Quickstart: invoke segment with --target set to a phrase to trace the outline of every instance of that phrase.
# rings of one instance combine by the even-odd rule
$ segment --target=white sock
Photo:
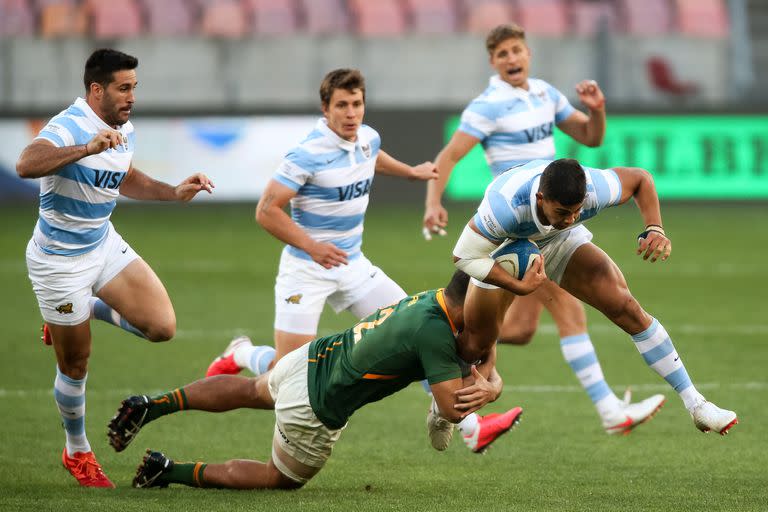
[[[478,417],[476,413],[471,413],[462,420],[458,425],[459,430],[464,436],[468,437],[473,435],[479,424]]]

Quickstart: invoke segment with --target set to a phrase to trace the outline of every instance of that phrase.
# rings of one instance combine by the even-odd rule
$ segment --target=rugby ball
[[[492,253],[492,256],[500,266],[514,277],[518,279],[522,280],[526,272],[531,266],[536,259],[540,257],[540,252],[538,246],[533,242],[527,239],[519,239],[505,243]]]

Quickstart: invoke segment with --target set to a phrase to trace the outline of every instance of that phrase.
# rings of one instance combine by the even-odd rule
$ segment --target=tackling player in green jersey
[[[223,464],[177,463],[158,452],[148,451],[133,481],[134,487],[164,487],[174,482],[193,486],[247,489],[271,488],[288,489],[301,487],[322,468],[351,415],[360,407],[388,396],[417,381],[427,379],[441,416],[453,424],[499,397],[503,383],[494,366],[495,352],[476,366],[465,363],[461,357],[464,301],[469,277],[459,270],[445,289],[426,291],[379,310],[344,332],[314,340],[282,358],[271,371],[254,378],[226,375],[211,377],[155,397],[135,396],[125,399],[109,426],[110,445],[122,452],[144,425],[164,415],[188,409],[221,412],[239,408],[274,409],[276,417],[271,459],[265,463],[248,460],[231,460]],[[515,424],[521,412],[519,407],[507,413],[511,418],[508,428]]]

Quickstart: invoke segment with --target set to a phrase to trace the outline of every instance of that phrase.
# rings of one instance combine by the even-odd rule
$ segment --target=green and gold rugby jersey
[[[408,297],[393,305],[380,309],[347,331],[311,341],[309,348],[308,387],[311,405],[317,417],[329,428],[336,429],[343,427],[353,412],[365,404],[377,401],[402,389],[412,382],[426,379],[433,384],[460,377],[464,366],[456,351],[453,324],[447,313],[442,289],[424,292]]]

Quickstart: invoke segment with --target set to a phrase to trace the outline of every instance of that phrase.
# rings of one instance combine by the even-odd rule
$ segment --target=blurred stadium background
[[[765,286],[765,203],[768,193],[768,1],[757,0],[0,0],[0,212],[6,226],[0,235],[1,296],[0,437],[0,510],[60,510],[61,504],[102,510],[287,509],[299,502],[308,510],[348,510],[351,504],[371,510],[577,510],[766,510],[766,440],[759,427],[767,421]],[[597,79],[607,96],[608,130],[604,146],[586,150],[557,135],[558,156],[575,156],[594,166],[637,165],[653,171],[676,252],[667,264],[651,266],[635,259],[631,245],[641,223],[630,206],[590,223],[600,245],[619,262],[640,302],[665,321],[693,376],[719,405],[737,410],[742,422],[726,440],[697,434],[675,396],[654,421],[626,439],[606,439],[589,404],[559,354],[556,331],[548,318],[530,348],[501,347],[500,369],[508,388],[494,411],[519,403],[526,405],[526,423],[498,443],[487,458],[470,457],[458,441],[445,455],[430,451],[424,431],[425,399],[417,387],[357,413],[327,468],[299,494],[188,493],[186,489],[144,494],[125,489],[143,447],[166,448],[180,458],[267,457],[272,425],[269,414],[245,412],[171,419],[142,433],[144,443],[119,456],[107,451],[103,428],[122,396],[164,389],[195,379],[234,333],[244,332],[265,343],[271,339],[274,275],[281,246],[253,223],[254,203],[285,152],[310,130],[319,114],[317,88],[324,73],[336,67],[359,67],[368,80],[366,122],[381,132],[384,150],[412,164],[433,158],[450,135],[464,106],[485,88],[491,72],[483,43],[488,29],[511,20],[525,27],[533,54],[531,75],[549,81],[579,107],[573,85],[585,78]],[[37,216],[37,184],[16,178],[15,161],[45,121],[83,94],[82,75],[85,58],[98,47],[114,47],[139,57],[137,101],[131,118],[137,129],[136,167],[173,184],[197,169],[208,173],[218,186],[215,195],[185,207],[120,204],[112,218],[118,229],[159,273],[175,304],[180,329],[175,342],[152,348],[112,328],[96,325],[88,395],[88,433],[108,474],[119,484],[115,493],[81,493],[57,463],[62,437],[50,391],[54,358],[35,339],[40,316],[26,274],[23,251]],[[424,185],[377,177],[366,222],[365,254],[410,292],[442,285],[449,275],[452,240],[491,177],[478,149],[455,170],[449,189],[452,222],[449,237],[426,244],[420,237]],[[625,336],[590,311],[590,327],[609,382],[649,393],[667,389],[643,363]],[[346,327],[352,317],[327,314],[321,322],[321,335]]]

